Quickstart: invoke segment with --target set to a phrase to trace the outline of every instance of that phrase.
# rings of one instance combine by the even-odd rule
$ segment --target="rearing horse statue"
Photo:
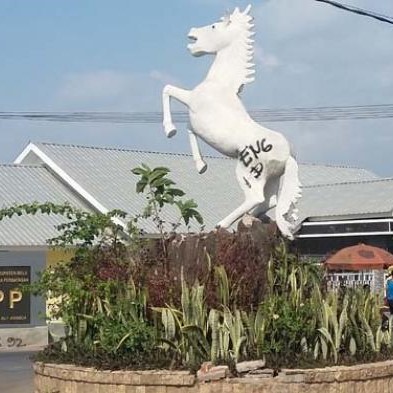
[[[254,82],[253,45],[252,18],[249,13],[252,6],[248,6],[242,13],[237,7],[233,13],[222,18],[219,22],[203,27],[190,29],[188,37],[192,42],[187,46],[193,56],[200,56],[206,54],[215,54],[215,59],[205,79],[192,91],[168,85],[163,89],[163,124],[167,138],[176,135],[176,129],[172,122],[170,107],[170,97],[174,98],[189,107],[189,139],[194,160],[199,173],[206,172],[207,166],[201,155],[198,143],[198,137],[223,154],[237,159],[236,177],[245,195],[244,202],[216,225],[226,228],[232,225],[235,221],[248,212],[256,216],[275,207],[275,221],[282,234],[291,239],[293,238],[293,223],[296,219],[295,203],[301,194],[297,163],[291,154],[289,143],[282,134],[261,126],[250,117],[238,96],[246,83]]]

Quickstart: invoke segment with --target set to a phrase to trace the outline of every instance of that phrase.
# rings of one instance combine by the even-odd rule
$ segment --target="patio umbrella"
[[[347,270],[351,271],[374,270],[381,270],[393,265],[393,255],[390,253],[380,248],[363,244],[344,248],[339,251],[332,256],[325,260],[324,265],[328,270]]]

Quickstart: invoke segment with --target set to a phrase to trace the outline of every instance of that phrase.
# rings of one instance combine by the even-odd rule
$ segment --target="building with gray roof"
[[[242,202],[243,194],[234,180],[235,160],[222,157],[205,157],[209,168],[205,174],[197,175],[191,155],[183,154],[151,152],[124,149],[42,143],[29,143],[17,158],[14,164],[0,167],[0,180],[4,186],[0,196],[0,204],[4,206],[16,203],[39,201],[68,202],[79,208],[104,213],[113,209],[125,210],[131,218],[141,212],[146,204],[145,196],[135,193],[137,177],[130,171],[143,162],[151,167],[165,166],[171,169],[171,177],[186,193],[186,197],[194,199],[205,221],[204,231],[212,230],[218,221]],[[364,169],[328,165],[300,164],[300,176],[303,187],[303,195],[299,202],[298,245],[306,244],[305,253],[320,254],[310,246],[321,241],[336,249],[340,243],[338,239],[346,238],[344,242],[349,242],[348,237],[381,236],[380,240],[389,235],[393,208],[393,179],[379,179],[374,173]],[[45,246],[46,239],[55,235],[54,228],[61,217],[20,217],[0,222],[0,247]],[[178,220],[176,209],[168,208],[163,211],[163,217],[170,231],[170,224]],[[145,220],[139,224],[147,235],[155,235],[158,231],[153,221]],[[200,231],[200,226],[193,223],[189,228],[179,227],[179,231]],[[119,225],[127,224],[119,220]]]
[[[242,202],[243,196],[234,178],[235,160],[221,157],[206,157],[208,171],[202,175],[197,174],[191,155],[150,152],[122,149],[40,143],[30,143],[11,165],[0,165],[0,207],[7,207],[17,204],[39,202],[68,203],[81,210],[105,213],[113,209],[125,210],[130,218],[143,211],[146,201],[143,195],[137,194],[135,189],[138,178],[130,171],[144,162],[151,167],[166,166],[171,170],[170,176],[186,194],[186,198],[194,198],[205,221],[204,231],[211,231],[218,222]],[[298,204],[299,212],[298,230],[295,243],[301,253],[308,255],[322,255],[348,245],[364,242],[382,247],[392,251],[391,241],[393,225],[393,179],[381,179],[373,173],[364,169],[325,165],[301,164],[300,169],[303,195]],[[48,248],[47,239],[57,236],[56,226],[64,221],[64,217],[42,214],[17,216],[0,220],[0,270],[31,272],[31,281],[35,279],[35,273],[51,263],[61,261],[65,257]],[[44,320],[37,315],[45,311],[45,302],[39,298],[30,298],[29,308],[21,309],[21,313],[26,316],[25,323],[12,324],[14,334],[23,338],[23,343],[45,343],[47,339],[47,329]],[[162,215],[170,230],[170,223],[179,220],[175,209],[165,208]],[[146,220],[139,223],[146,234],[153,236],[157,234],[157,229],[153,221]],[[200,227],[194,223],[188,228],[180,226],[179,231],[200,231]],[[0,328],[7,327],[9,322],[0,320]],[[119,225],[126,226],[126,221],[116,220]]]
[[[144,196],[135,192],[136,176],[131,173],[131,169],[144,163],[151,167],[165,166],[171,169],[171,177],[186,193],[186,197],[195,199],[205,220],[205,230],[211,230],[219,220],[233,210],[243,199],[242,193],[233,177],[235,164],[234,160],[221,157],[206,157],[208,171],[202,175],[196,174],[192,157],[186,154],[161,153],[122,149],[42,143],[30,143],[17,158],[13,166],[3,166],[0,171],[0,179],[6,187],[0,195],[2,205],[33,201],[48,201],[61,202],[63,198],[78,207],[95,211],[106,212],[113,209],[121,209],[129,213],[130,217],[142,211],[145,204]],[[389,203],[393,188],[393,181],[389,179],[380,179],[373,173],[364,169],[326,165],[300,164],[300,176],[303,186],[303,195],[299,203],[299,237],[307,237],[307,230],[302,230],[309,222],[339,220],[350,220],[386,218],[391,216],[392,208]],[[41,227],[47,225],[37,217],[38,230],[34,232],[34,238],[25,237],[11,241],[14,233],[23,234],[17,228],[29,219],[21,216],[18,223],[0,222],[0,232],[3,232],[4,225],[13,225],[12,231],[7,228],[8,238],[0,236],[0,247],[19,243],[25,245],[44,243],[49,232]],[[175,210],[167,209],[162,213],[166,222],[175,222],[178,218]],[[157,231],[153,222],[146,221],[141,223],[143,231],[152,235]],[[45,217],[50,228],[57,219]],[[190,228],[179,229],[195,231],[201,229],[195,225]],[[25,174],[29,181],[22,179],[20,174]],[[6,171],[10,181],[5,181]]]
[[[220,219],[225,216],[242,202],[243,195],[233,178],[235,164],[234,160],[221,157],[206,157],[208,171],[201,176],[196,173],[191,155],[167,153],[147,152],[132,150],[55,144],[49,143],[30,143],[16,160],[17,164],[37,165],[45,168],[68,188],[92,208],[103,212],[114,209],[121,209],[132,215],[142,211],[145,204],[144,196],[135,193],[136,176],[131,173],[131,169],[144,163],[151,167],[165,166],[171,169],[171,177],[186,193],[187,197],[196,201],[205,220],[205,230],[211,230]],[[365,182],[378,179],[376,175],[364,169],[308,164],[300,164],[300,175],[304,191],[304,200],[318,200],[317,186],[355,182]],[[309,219],[316,214],[314,205],[301,204],[300,216],[302,221]],[[162,213],[167,222],[174,222],[178,218],[174,210],[168,209]],[[145,232],[151,234],[157,232],[153,222],[147,221],[142,224]],[[336,214],[340,216],[340,205],[336,203]],[[218,199],[217,190],[221,191]],[[200,229],[194,226],[191,230]]]

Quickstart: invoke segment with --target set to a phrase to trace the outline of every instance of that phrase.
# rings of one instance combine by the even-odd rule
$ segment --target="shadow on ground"
[[[0,393],[34,393],[33,382],[33,373],[31,360],[29,358],[35,352],[0,352]]]

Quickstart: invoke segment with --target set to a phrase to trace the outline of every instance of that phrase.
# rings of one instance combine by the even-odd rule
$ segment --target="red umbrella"
[[[324,266],[330,270],[347,270],[351,271],[372,270],[379,270],[387,268],[389,266],[393,265],[393,255],[390,253],[380,248],[363,244],[349,247],[342,249],[326,260],[325,259]]]

